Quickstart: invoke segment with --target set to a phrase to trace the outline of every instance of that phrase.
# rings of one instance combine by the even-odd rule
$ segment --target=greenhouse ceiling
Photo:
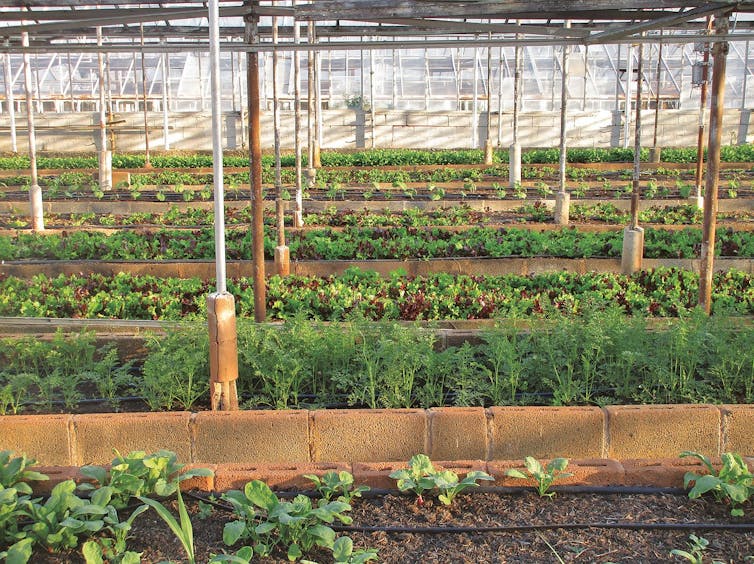
[[[686,43],[695,42],[706,29],[706,17],[718,14],[731,14],[731,31],[716,40],[754,40],[751,14],[754,10],[754,0],[739,2],[696,2],[668,0],[516,1],[502,0],[473,0],[462,2],[443,0],[341,0],[242,2],[220,0],[222,49],[244,51],[308,49],[331,49],[335,41],[338,49],[386,48],[386,39],[391,39],[391,47],[406,49],[472,45],[476,46],[524,43],[528,45],[660,42]],[[167,51],[192,50],[208,42],[207,3],[171,0],[148,4],[125,3],[119,0],[0,0],[0,51],[9,52],[21,50],[21,34],[29,33],[28,52],[103,51],[133,50],[134,43],[143,44],[144,51]],[[300,23],[315,22],[315,38],[327,40],[317,45],[305,40],[297,46],[294,42],[293,21]],[[258,40],[248,41],[245,22],[258,21]],[[280,28],[277,44],[271,41],[273,16]],[[103,29],[104,45],[96,45],[97,28]]]

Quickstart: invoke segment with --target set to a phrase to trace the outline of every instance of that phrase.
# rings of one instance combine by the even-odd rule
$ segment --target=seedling
[[[704,564],[704,554],[710,542],[705,538],[691,534],[689,537],[690,541],[688,544],[689,550],[674,549],[669,553],[673,556],[679,556],[686,559],[693,564]],[[713,561],[713,564],[722,564],[720,561]]]
[[[163,520],[170,528],[180,542],[187,555],[189,564],[195,564],[196,560],[195,555],[193,529],[191,521],[181,495],[180,490],[176,490],[178,505],[178,509],[180,524],[164,505],[158,501],[145,497],[139,496],[139,500],[153,508]]]
[[[417,505],[423,506],[425,502],[423,494],[434,489],[439,489],[438,499],[445,505],[451,505],[456,496],[464,490],[471,487],[478,487],[477,480],[494,480],[487,472],[477,471],[470,471],[463,480],[459,480],[458,474],[449,470],[436,471],[429,458],[423,454],[417,454],[410,459],[408,468],[395,471],[389,475],[398,481],[397,486],[401,492],[412,491],[417,494]]]
[[[516,469],[510,469],[506,471],[506,475],[514,478],[525,479],[533,479],[536,484],[536,489],[540,497],[553,497],[557,494],[548,490],[556,480],[566,478],[574,474],[565,472],[568,464],[568,459],[564,458],[556,458],[550,461],[544,468],[541,463],[531,456],[527,456],[524,460],[526,472]]]
[[[744,511],[740,506],[754,495],[754,476],[750,473],[746,464],[738,453],[722,453],[722,466],[717,474],[709,459],[705,456],[695,452],[685,451],[679,456],[698,458],[710,473],[706,475],[700,475],[690,471],[684,475],[684,487],[691,487],[688,496],[692,499],[696,499],[707,493],[711,492],[717,501],[731,505],[731,516],[740,517],[744,515]]]
[[[315,475],[304,475],[304,477],[312,481],[317,491],[321,494],[322,498],[325,502],[329,502],[334,498],[341,502],[350,503],[354,497],[361,497],[362,493],[368,491],[370,487],[362,485],[354,487],[354,480],[353,475],[345,471],[338,472],[330,471],[324,474],[321,478]]]

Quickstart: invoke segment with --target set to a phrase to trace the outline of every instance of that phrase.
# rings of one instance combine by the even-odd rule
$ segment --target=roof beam
[[[432,18],[453,17],[472,18],[519,17],[524,12],[537,19],[551,19],[553,11],[563,12],[565,7],[570,19],[578,19],[581,11],[621,10],[627,12],[627,19],[642,19],[640,10],[677,9],[707,5],[705,1],[692,0],[683,2],[679,0],[572,0],[565,5],[562,0],[480,0],[461,2],[453,2],[440,0],[426,1],[398,0],[318,0],[300,5],[295,8],[296,18],[300,20],[359,19],[366,17],[383,19],[396,18]]]
[[[639,33],[680,24],[695,19],[703,17],[725,8],[731,9],[729,4],[714,3],[706,6],[699,7],[667,17],[651,21],[643,22],[618,29],[610,30],[595,34],[588,38],[584,43],[591,44],[601,43],[605,41],[625,38]]]
[[[419,31],[430,30],[442,32],[460,32],[472,34],[479,33],[525,33],[537,35],[572,37],[588,37],[590,32],[583,29],[567,29],[559,27],[528,25],[524,26],[515,24],[499,23],[466,22],[440,19],[400,18],[375,20],[380,23],[407,26]],[[367,18],[361,21],[372,21]]]

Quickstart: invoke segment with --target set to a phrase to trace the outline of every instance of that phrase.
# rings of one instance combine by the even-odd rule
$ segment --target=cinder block
[[[537,458],[554,458],[558,457],[579,458],[598,458],[603,456],[603,441],[604,415],[601,409],[594,407],[493,407],[489,409],[492,416],[491,425],[492,448],[491,459],[498,460],[509,460],[522,459],[526,456],[533,456]]]
[[[158,413],[88,414],[74,416],[74,433],[75,463],[80,465],[87,464],[108,464],[114,457],[114,448],[124,455],[134,451],[144,451],[151,453],[161,450],[168,450],[176,453],[178,460],[185,463],[191,462],[191,449],[189,431],[190,412],[166,412]]]
[[[35,495],[49,495],[53,488],[60,483],[72,479],[77,483],[85,482],[85,478],[80,472],[79,467],[75,466],[36,466],[32,470],[48,476],[50,480],[38,481],[30,481],[29,484],[32,488]]]
[[[368,485],[371,489],[393,490],[397,490],[397,484],[395,479],[389,477],[389,474],[396,470],[403,468],[407,468],[408,459],[404,462],[353,462],[353,472],[355,483]]]
[[[384,410],[322,410],[313,412],[311,432],[312,461],[323,462],[345,461],[352,462],[391,461],[407,460],[416,453],[426,453],[428,449],[428,417],[424,410],[412,409],[388,409]]]
[[[754,456],[754,406],[750,405],[726,405],[721,408],[724,421],[724,426],[725,432],[722,452],[734,452],[746,456]]]
[[[39,415],[21,416],[15,415],[0,417],[0,450],[9,450],[18,455],[24,454],[29,458],[35,459],[39,464],[48,465],[69,465],[77,463],[71,457],[71,440],[69,432],[70,415]]]
[[[218,466],[215,479],[215,485],[216,491],[227,491],[231,489],[243,489],[246,483],[255,480],[260,480],[266,483],[271,489],[288,490],[313,490],[313,483],[303,475],[313,474],[321,476],[330,471],[351,471],[351,465],[343,463],[305,463],[301,464],[223,464]]]
[[[607,408],[609,425],[608,438],[608,457],[621,460],[628,459],[673,457],[686,450],[699,452],[709,456],[719,455],[721,439],[721,413],[716,407],[707,405],[653,405],[651,406],[612,406]]]
[[[565,472],[574,475],[558,479],[554,482],[554,486],[597,486],[622,485],[624,478],[624,471],[622,466],[618,461],[598,458],[599,459],[570,459]],[[523,487],[534,486],[534,479],[526,480],[507,476],[506,472],[510,469],[517,469],[525,472],[524,460],[496,460],[487,462],[488,471],[495,479],[494,485],[508,487]],[[544,467],[551,461],[547,459],[538,459]]]
[[[697,458],[686,457],[681,458],[639,459],[623,460],[622,464],[625,472],[624,481],[626,486],[678,487],[682,489],[685,474],[690,471],[700,474],[708,474],[707,470]],[[719,464],[719,459],[713,459],[713,464]]]
[[[429,410],[430,440],[430,450],[429,455],[432,460],[456,460],[479,459],[485,460],[487,456],[487,418],[484,408],[437,408]]]
[[[187,464],[182,471],[186,471],[197,468],[212,470],[211,476],[200,476],[194,477],[181,481],[180,486],[182,491],[197,490],[209,492],[215,491],[215,474],[217,470],[217,465]]]
[[[203,412],[198,414],[193,423],[194,449],[195,461],[201,463],[245,463],[250,464],[273,463],[309,463],[308,424],[308,413],[304,411],[235,411],[233,412]]]

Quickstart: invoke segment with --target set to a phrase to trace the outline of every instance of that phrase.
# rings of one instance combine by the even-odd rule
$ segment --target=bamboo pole
[[[281,175],[281,152],[280,129],[280,118],[278,84],[278,74],[279,54],[277,49],[272,52],[272,75],[274,142],[275,177],[276,211],[277,243],[274,253],[274,262],[277,275],[286,276],[290,274],[290,252],[285,239],[283,189]],[[273,43],[278,44],[278,17],[272,16],[272,33]]]
[[[702,74],[702,82],[700,90],[700,104],[697,141],[697,157],[695,177],[696,198],[698,203],[702,202],[702,186],[704,170],[703,166],[704,158],[704,146],[705,118],[707,99],[709,72],[708,74],[710,49],[707,42],[704,47]],[[707,19],[707,33],[710,33],[712,26],[712,20],[709,16]]]
[[[708,149],[708,163],[706,175],[704,202],[704,217],[701,248],[701,265],[699,299],[699,304],[708,315],[711,311],[711,298],[713,281],[716,219],[718,204],[718,190],[723,120],[724,96],[726,76],[726,59],[729,47],[728,42],[716,42],[712,49],[713,59],[712,88]],[[728,15],[715,17],[715,35],[727,35],[729,27]]]

